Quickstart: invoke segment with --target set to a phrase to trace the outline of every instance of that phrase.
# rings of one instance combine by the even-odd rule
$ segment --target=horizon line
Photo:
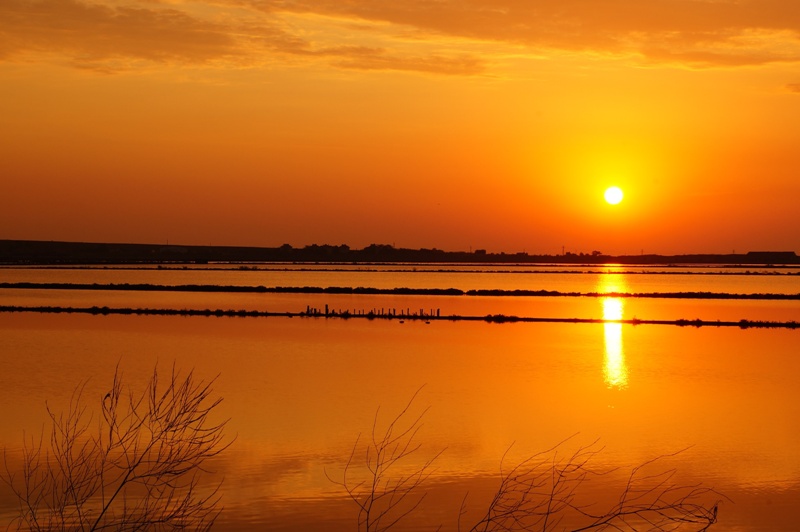
[[[595,250],[588,252],[562,249],[562,253],[551,253],[519,251],[512,252],[504,251],[489,251],[485,248],[471,248],[467,250],[447,250],[435,247],[398,247],[393,243],[372,243],[361,248],[353,247],[347,244],[307,244],[300,247],[287,243],[277,246],[264,245],[200,244],[165,243],[76,240],[48,240],[5,238],[0,238],[0,243],[82,245],[119,246],[142,246],[167,248],[215,248],[269,250],[305,250],[319,248],[337,249],[347,252],[358,252],[375,249],[406,251],[434,252],[458,255],[492,256],[563,257],[607,257],[611,258],[646,257],[739,256],[745,257],[756,255],[790,255],[798,256],[796,250],[750,250],[737,253],[735,249],[730,252],[691,252],[669,253],[652,252],[644,253],[643,249],[638,253],[606,253]]]

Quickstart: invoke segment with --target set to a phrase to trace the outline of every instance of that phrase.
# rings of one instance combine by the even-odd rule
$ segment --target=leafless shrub
[[[533,455],[523,460],[507,471],[503,470],[504,456],[501,462],[500,483],[481,519],[468,530],[472,532],[502,530],[548,530],[558,526],[563,518],[565,509],[584,509],[575,502],[577,488],[588,476],[602,474],[591,469],[589,463],[601,450],[596,448],[596,442],[564,456],[559,451],[564,442],[560,442],[557,446]],[[466,496],[461,506],[461,517],[466,511]]]
[[[597,441],[569,453],[561,453],[566,440],[552,448],[529,457],[507,471],[501,470],[501,482],[481,519],[468,530],[472,532],[487,532],[521,530],[534,530],[544,532],[558,530],[570,530],[574,532],[593,530],[637,531],[642,530],[665,531],[707,531],[716,521],[720,495],[708,486],[675,484],[676,469],[658,469],[659,465],[667,458],[676,456],[680,452],[655,458],[632,469],[617,501],[605,510],[597,510],[598,503],[578,502],[579,490],[589,478],[611,475],[616,469],[599,470],[591,464],[602,450]],[[465,512],[466,497],[461,507],[461,517]]]
[[[343,471],[341,480],[332,478],[326,471],[329,480],[335,484],[342,487],[358,507],[358,530],[368,532],[384,532],[392,528],[419,507],[425,497],[425,493],[414,493],[432,473],[433,462],[442,454],[442,450],[419,466],[405,472],[394,473],[404,466],[403,461],[420,449],[416,439],[426,409],[413,418],[410,412],[411,406],[419,391],[418,389],[408,403],[383,431],[378,428],[380,410],[376,411],[370,439],[365,445],[360,444],[362,435],[358,436]],[[356,454],[364,452],[364,473],[359,477],[354,471],[357,467]]]
[[[174,368],[162,384],[156,367],[142,394],[123,389],[121,372],[117,367],[111,388],[100,402],[101,414],[95,423],[82,402],[83,386],[73,393],[67,413],[55,413],[47,406],[51,427],[49,439],[26,439],[23,446],[21,471],[12,471],[4,452],[5,467],[0,479],[12,489],[19,503],[19,512],[15,524],[19,530],[171,530],[182,529],[209,530],[219,512],[218,486],[203,490],[198,487],[204,463],[230,446],[222,434],[227,421],[215,423],[209,417],[223,399],[211,397],[213,382],[198,381],[191,372],[183,376]]]
[[[566,452],[571,437],[546,450],[530,456],[508,469],[504,468],[505,454],[501,462],[500,483],[485,509],[476,518],[475,524],[464,528],[470,532],[541,531],[571,530],[577,532],[593,530],[634,531],[707,531],[717,520],[718,503],[723,496],[707,487],[676,482],[677,469],[662,467],[665,461],[681,452],[662,456],[634,467],[622,484],[620,496],[604,508],[599,501],[586,500],[587,481],[601,480],[609,491],[614,485],[611,477],[620,471],[614,468],[601,469],[593,464],[604,449],[596,441]],[[358,437],[340,479],[327,478],[343,489],[358,508],[358,530],[372,532],[389,530],[417,509],[425,496],[420,487],[433,473],[432,465],[443,451],[416,467],[401,469],[398,464],[420,449],[417,438],[426,409],[413,418],[409,412],[419,389],[383,432],[378,429],[378,412],[373,422],[371,441],[364,445]],[[462,522],[467,514],[465,496],[457,519],[457,530],[462,531]],[[363,463],[358,456],[362,451],[365,457]]]

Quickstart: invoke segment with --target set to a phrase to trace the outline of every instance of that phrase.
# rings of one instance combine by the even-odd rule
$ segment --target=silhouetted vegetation
[[[97,283],[41,283],[22,282],[18,283],[0,283],[0,289],[92,290],[128,291],[181,292],[220,293],[295,293],[320,294],[389,295],[456,296],[491,297],[593,297],[688,299],[747,300],[800,300],[800,294],[764,293],[742,294],[718,292],[651,292],[647,293],[611,292],[566,292],[547,290],[523,290],[482,289],[464,290],[453,288],[410,288],[406,287],[390,288],[355,287],[322,287],[302,286],[304,287],[221,285],[170,285],[118,283],[101,284]]]
[[[326,470],[327,478],[345,490],[348,496],[358,507],[357,530],[368,532],[384,532],[392,528],[419,507],[426,495],[417,490],[432,473],[432,465],[443,450],[426,460],[424,464],[408,472],[394,472],[401,468],[403,462],[419,450],[420,446],[416,439],[425,410],[408,422],[409,411],[418,391],[400,413],[382,430],[378,428],[378,411],[375,416],[371,433],[362,450],[361,445],[361,435],[358,436],[342,473],[341,480],[332,478]],[[359,451],[363,452],[366,471],[361,478],[353,479],[352,470],[358,468],[356,457]]]
[[[725,497],[707,486],[676,484],[677,469],[666,467],[665,461],[680,453],[655,458],[632,468],[614,500],[605,507],[599,501],[587,500],[580,491],[591,481],[593,485],[619,471],[614,468],[603,469],[593,465],[602,450],[597,441],[568,452],[568,439],[551,448],[534,454],[506,470],[504,456],[501,464],[497,487],[484,510],[469,513],[465,494],[458,515],[454,515],[458,529],[473,532],[570,530],[574,532],[593,530],[636,530],[705,531],[717,522],[718,504]],[[414,467],[410,457],[420,450],[418,435],[425,410],[418,414],[410,413],[416,392],[411,400],[384,429],[379,428],[378,410],[375,415],[370,437],[363,443],[359,435],[339,477],[325,471],[329,479],[344,490],[357,507],[357,528],[366,532],[384,532],[393,528],[419,508],[425,498],[424,483],[433,473],[434,463],[444,450],[437,451]],[[474,521],[471,526],[463,524],[469,514]]]
[[[210,419],[222,400],[211,397],[213,382],[198,381],[191,372],[183,376],[173,368],[164,383],[155,369],[143,392],[137,394],[124,388],[121,373],[117,368],[110,389],[99,402],[100,413],[95,427],[93,417],[83,403],[81,387],[74,394],[66,413],[55,413],[48,408],[50,423],[49,437],[24,441],[21,469],[12,469],[4,453],[5,468],[0,479],[11,488],[20,506],[15,524],[19,530],[49,531],[54,530],[209,530],[220,512],[218,489],[199,487],[205,463],[229,447],[222,434],[226,422],[216,423]]]
[[[130,264],[183,263],[206,264],[210,262],[270,262],[371,263],[399,262],[418,263],[518,263],[615,264],[730,264],[747,265],[758,264],[771,265],[800,264],[800,258],[792,251],[757,251],[744,254],[701,254],[665,256],[650,254],[613,256],[594,251],[587,253],[568,252],[558,255],[531,255],[525,252],[507,253],[503,252],[495,253],[480,249],[473,252],[399,248],[386,244],[372,244],[360,250],[344,245],[309,245],[302,248],[295,248],[288,244],[275,248],[219,246],[194,246],[142,244],[60,242],[11,240],[0,240],[0,263],[9,264]]]
[[[650,320],[634,318],[630,319],[610,320],[595,318],[574,318],[524,317],[499,314],[480,316],[450,315],[441,315],[439,309],[400,310],[390,309],[353,310],[319,309],[308,306],[303,312],[277,312],[250,310],[196,309],[170,309],[91,307],[27,306],[7,306],[0,306],[0,312],[33,312],[57,314],[134,315],[191,316],[214,317],[287,317],[341,319],[367,319],[404,320],[441,321],[483,321],[493,323],[523,322],[528,323],[615,323],[635,325],[669,325],[702,327],[704,326],[750,328],[784,328],[793,329],[800,328],[800,322],[792,321],[741,320],[735,321],[688,319],[666,320]]]
[[[118,368],[109,391],[99,401],[100,414],[96,426],[83,401],[83,387],[77,388],[65,413],[48,412],[50,423],[49,438],[25,440],[20,468],[12,467],[4,453],[5,468],[0,478],[12,491],[18,502],[18,516],[8,528],[39,531],[96,530],[210,530],[219,514],[219,486],[201,487],[205,463],[229,447],[222,433],[227,422],[216,423],[210,419],[222,400],[211,397],[213,383],[196,380],[191,372],[184,376],[174,369],[163,384],[156,369],[141,394],[126,390]],[[531,455],[507,469],[502,458],[495,491],[481,511],[468,511],[467,495],[453,516],[457,529],[471,532],[541,530],[682,530],[705,531],[717,521],[718,503],[725,497],[706,486],[675,483],[676,469],[661,465],[676,454],[658,457],[632,468],[611,504],[582,498],[581,489],[619,471],[615,468],[598,468],[593,462],[603,450],[596,441],[567,451],[569,438],[549,449]],[[444,448],[418,462],[421,447],[418,437],[427,408],[416,414],[412,409],[419,390],[383,429],[376,411],[369,438],[358,436],[339,476],[325,470],[330,481],[341,487],[357,507],[357,531],[387,532],[419,509],[425,498],[425,482],[433,475],[435,463]],[[474,520],[472,525],[461,526],[465,520]]]

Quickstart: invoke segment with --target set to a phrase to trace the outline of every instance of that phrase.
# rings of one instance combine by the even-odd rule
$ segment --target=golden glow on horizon
[[[617,186],[613,186],[608,188],[607,188],[604,194],[605,201],[611,205],[616,205],[620,203],[623,199],[624,195],[623,191]]]

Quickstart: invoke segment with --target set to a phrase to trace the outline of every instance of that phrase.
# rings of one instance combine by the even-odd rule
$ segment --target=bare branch
[[[416,440],[427,408],[412,418],[410,412],[415,399],[423,388],[419,388],[402,410],[381,431],[379,420],[380,408],[375,413],[370,440],[365,445],[361,445],[361,435],[357,438],[343,471],[341,480],[332,478],[326,470],[326,475],[331,482],[343,488],[358,508],[357,522],[359,531],[372,532],[384,532],[391,529],[417,509],[425,497],[425,493],[417,494],[418,488],[433,472],[433,465],[444,450],[439,452],[419,466],[405,472],[403,462],[420,449],[420,445]],[[361,447],[364,454],[363,471],[358,480],[354,480],[355,458]]]
[[[78,387],[72,397],[67,412],[57,414],[48,408],[51,428],[49,442],[45,445],[44,440],[24,442],[21,472],[11,471],[5,456],[5,472],[0,477],[12,490],[19,502],[18,528],[33,530],[139,530],[150,528],[208,530],[219,513],[218,486],[201,491],[199,487],[206,462],[226,449],[233,442],[224,440],[223,430],[227,422],[212,423],[211,416],[222,400],[211,398],[213,382],[198,381],[191,371],[183,377],[174,367],[163,384],[156,367],[142,394],[123,390],[121,370],[117,367],[110,390],[100,401],[100,415],[95,432],[91,430],[92,420],[81,400],[85,386]]]
[[[502,461],[500,484],[482,517],[469,531],[476,532],[523,530],[565,530],[563,522],[568,521],[573,532],[596,530],[634,531],[639,530],[681,530],[704,531],[716,522],[719,496],[712,488],[674,484],[673,480],[676,473],[674,469],[647,471],[662,460],[680,454],[676,453],[656,458],[633,468],[617,502],[604,511],[592,511],[594,505],[578,504],[577,499],[581,486],[590,478],[611,474],[616,469],[600,470],[590,464],[602,450],[597,441],[566,454],[561,451],[569,437],[552,448],[527,458],[508,471],[503,471]],[[466,511],[466,498],[459,513],[459,524]]]

